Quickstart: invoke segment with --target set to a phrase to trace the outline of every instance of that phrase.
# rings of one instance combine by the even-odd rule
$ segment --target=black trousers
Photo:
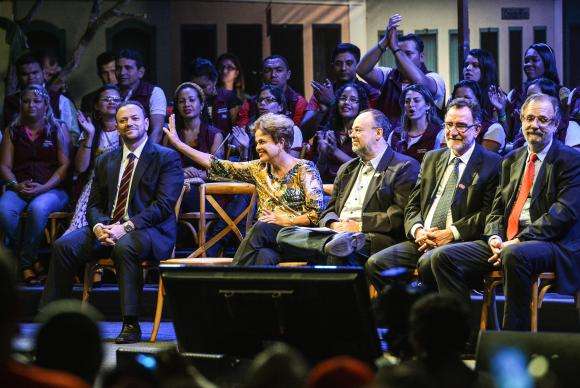
[[[504,276],[504,293],[506,298],[503,325],[503,330],[530,330],[530,311],[532,275],[555,270],[555,257],[562,254],[558,246],[550,242],[532,241],[527,241],[504,247],[500,254]],[[470,299],[470,290],[473,283],[481,280],[484,275],[497,267],[492,266],[487,260],[493,255],[485,240],[447,245],[436,251],[431,258],[431,269],[434,275],[440,292],[455,295],[468,303]]]
[[[278,245],[285,259],[307,261],[311,264],[357,266],[363,265],[368,258],[370,245],[367,240],[363,249],[347,257],[338,258],[340,257],[326,256],[324,253],[324,247],[326,243],[332,239],[336,232],[325,228],[285,227],[279,231],[277,238]]]
[[[411,269],[418,268],[420,277],[422,281],[427,287],[436,289],[435,280],[431,271],[431,266],[430,261],[432,256],[440,247],[424,252],[419,252],[417,244],[411,241],[406,241],[386,248],[372,255],[366,263],[365,270],[371,284],[380,292],[387,284],[388,281],[380,274],[385,270],[396,267],[403,267]]]
[[[233,265],[245,266],[262,265],[270,265],[274,266],[278,264],[280,260],[281,254],[276,242],[276,237],[282,226],[261,221],[257,221],[248,232],[235,253]]]
[[[43,306],[54,300],[65,298],[70,298],[72,292],[73,278],[80,267],[90,261],[100,258],[110,257],[115,265],[119,282],[122,316],[138,316],[143,282],[141,263],[144,259],[153,259],[152,242],[146,230],[135,230],[122,237],[113,248],[100,245],[90,227],[84,227],[59,238],[53,245],[52,257],[47,281],[42,298],[41,305]]]

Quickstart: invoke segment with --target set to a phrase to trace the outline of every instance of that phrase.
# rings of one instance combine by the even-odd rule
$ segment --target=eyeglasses
[[[355,97],[341,97],[337,100],[339,100],[339,102],[344,103],[349,102],[354,104],[358,104],[359,103],[359,99]]]
[[[272,104],[273,103],[278,102],[277,99],[276,99],[272,97],[265,97],[263,98],[258,98],[257,103],[258,101],[258,104],[264,103],[268,104]]]
[[[550,118],[543,116],[542,116],[527,115],[522,117],[522,121],[524,121],[527,123],[531,123],[535,121],[537,119],[540,124],[544,126],[550,124],[553,120],[555,118]]]
[[[476,126],[476,124],[469,125],[464,123],[457,123],[445,122],[444,125],[446,130],[450,130],[454,127],[458,132],[463,133],[467,131],[471,128]]]
[[[112,97],[108,96],[110,97],[103,97],[99,99],[99,101],[104,102],[110,102],[119,103],[123,100],[121,98],[117,97]]]

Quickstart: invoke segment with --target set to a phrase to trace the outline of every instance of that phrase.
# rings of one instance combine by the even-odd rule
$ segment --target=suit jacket
[[[174,246],[176,238],[176,227],[175,206],[183,186],[184,177],[179,154],[173,150],[156,144],[148,140],[136,165],[128,200],[128,215],[137,230],[145,229],[153,242],[153,250],[155,258],[160,259],[169,257]],[[115,199],[117,195],[117,186],[122,158],[122,147],[99,156],[95,163],[95,174],[87,207],[87,220],[91,229],[98,223],[111,224],[111,216]]]
[[[521,241],[543,241],[555,243],[561,250],[555,250],[557,279],[561,293],[573,293],[580,289],[580,153],[554,139],[552,145],[545,157],[531,192],[530,214],[531,224],[521,230],[516,237]],[[517,196],[520,182],[524,171],[528,154],[526,145],[507,155],[501,166],[500,185],[495,196],[492,210],[487,219],[485,238],[496,234],[506,239],[507,220]]]
[[[394,151],[391,147],[387,147],[367,190],[362,209],[362,231],[370,242],[370,250],[372,254],[399,241],[403,235],[403,211],[419,170],[419,163],[412,158]],[[340,166],[334,182],[332,197],[326,209],[322,212],[319,226],[325,226],[334,221],[338,221],[341,212],[356,181],[361,165],[361,158],[356,158]]]
[[[485,219],[491,208],[493,197],[497,187],[501,157],[476,143],[475,148],[465,168],[457,187],[451,209],[453,224],[457,229],[463,242],[480,239],[484,229]],[[418,180],[410,196],[405,212],[405,229],[408,239],[414,239],[410,232],[413,225],[419,223],[424,224],[426,218],[435,197],[438,187],[447,167],[451,151],[446,148],[428,152],[423,159]]]

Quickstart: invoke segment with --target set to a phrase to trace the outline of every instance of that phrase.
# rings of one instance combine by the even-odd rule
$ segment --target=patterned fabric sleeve
[[[323,196],[322,183],[320,175],[314,164],[310,161],[305,161],[300,173],[300,179],[305,195],[304,207],[305,212],[312,224],[316,225],[323,207]]]
[[[209,178],[213,180],[217,180],[240,181],[255,184],[256,173],[259,169],[259,160],[257,160],[246,162],[233,162],[226,160],[222,160],[212,156],[211,161],[211,165],[208,170]]]

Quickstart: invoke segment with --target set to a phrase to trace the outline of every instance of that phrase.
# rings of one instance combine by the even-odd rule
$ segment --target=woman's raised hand
[[[245,129],[242,127],[238,126],[234,126],[232,129],[232,134],[234,138],[236,143],[241,147],[245,148],[245,149],[249,148],[250,140],[249,136]]]
[[[177,132],[175,125],[175,114],[173,114],[169,116],[169,118],[168,127],[163,127],[163,130],[170,144],[174,145],[174,146],[180,143],[181,141]]]
[[[95,132],[95,128],[90,117],[85,116],[81,111],[78,111],[77,118],[80,125],[87,135],[91,137],[93,136]]]

